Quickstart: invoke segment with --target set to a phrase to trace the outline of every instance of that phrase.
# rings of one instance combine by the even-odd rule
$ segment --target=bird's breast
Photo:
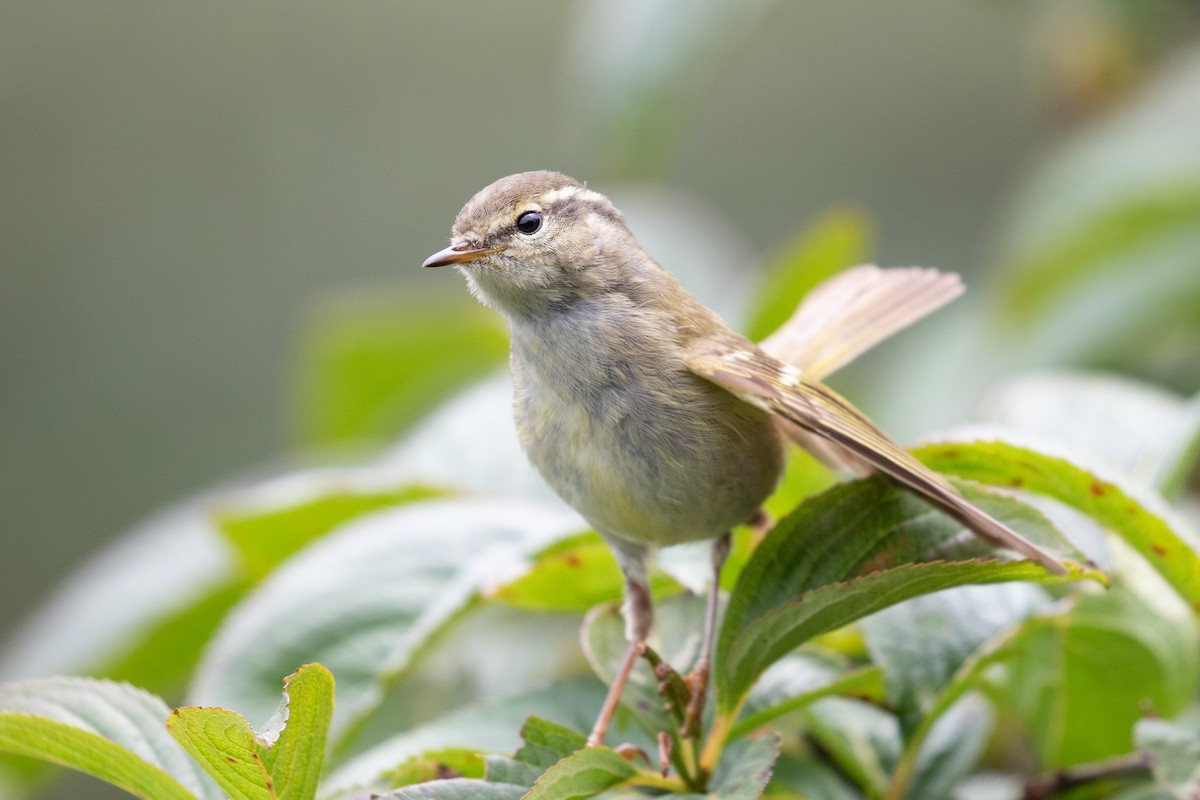
[[[600,531],[633,541],[661,545],[715,537],[750,518],[773,488],[781,468],[782,448],[776,428],[768,415],[688,371],[680,347],[635,312],[617,320],[589,317],[583,321],[564,318],[532,330],[513,325],[514,412],[521,441],[530,459],[550,485]]]

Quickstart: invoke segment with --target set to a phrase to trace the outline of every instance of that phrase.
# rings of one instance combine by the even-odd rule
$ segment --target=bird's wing
[[[842,272],[813,289],[784,324],[759,344],[762,349],[783,362],[797,366],[813,380],[821,380],[878,343],[958,297],[964,290],[958,274],[918,267],[882,269],[873,265],[863,265]]]
[[[688,365],[693,372],[731,392],[743,400],[777,415],[802,430],[833,442],[873,468],[895,480],[993,543],[1012,549],[1040,563],[1055,574],[1065,575],[1068,571],[1057,559],[969,502],[944,478],[926,467],[847,401],[821,383],[808,380],[797,368],[780,361],[746,343],[743,347],[733,340],[699,345],[689,356]]]

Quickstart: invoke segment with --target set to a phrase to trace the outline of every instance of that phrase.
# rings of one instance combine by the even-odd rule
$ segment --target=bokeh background
[[[316,2],[90,3],[41,0],[5,4],[0,39],[0,640],[80,562],[158,508],[287,459],[349,458],[399,432],[403,415],[340,428],[327,414],[328,333],[367,304],[375,315],[439,308],[429,326],[478,319],[457,275],[419,270],[423,257],[444,245],[454,213],[474,191],[501,175],[538,167],[564,170],[613,195],[654,254],[734,319],[761,274],[807,231],[884,265],[925,264],[962,272],[969,297],[850,369],[838,384],[904,439],[970,417],[986,387],[1009,371],[1050,364],[1116,369],[1190,395],[1200,386],[1200,12],[1189,2],[786,2]],[[452,332],[421,343],[431,353],[454,344]]]

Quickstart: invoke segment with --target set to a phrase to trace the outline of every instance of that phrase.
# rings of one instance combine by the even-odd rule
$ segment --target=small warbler
[[[456,266],[477,299],[505,316],[509,326],[516,426],[526,454],[548,483],[599,532],[615,552],[626,581],[625,615],[630,646],[588,742],[600,744],[654,619],[646,565],[653,548],[696,540],[715,540],[706,632],[684,729],[694,726],[702,709],[716,614],[716,583],[733,527],[761,518],[760,506],[777,484],[784,462],[784,440],[791,438],[829,462],[887,475],[988,540],[1038,561],[1057,575],[1067,570],[1053,557],[964,499],[952,485],[916,460],[849,403],[818,380],[881,339],[959,294],[958,277],[933,270],[857,268],[813,291],[790,322],[760,346],[744,338],[693,297],[640,248],[614,205],[604,196],[560,173],[540,171],[506,176],[478,192],[457,214],[449,247],[427,258],[424,267]]]

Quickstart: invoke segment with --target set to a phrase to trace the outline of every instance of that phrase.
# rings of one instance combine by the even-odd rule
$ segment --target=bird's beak
[[[423,262],[423,268],[431,268],[472,262],[491,254],[498,252],[501,248],[483,248],[473,247],[469,242],[458,242],[447,248],[433,254]]]

